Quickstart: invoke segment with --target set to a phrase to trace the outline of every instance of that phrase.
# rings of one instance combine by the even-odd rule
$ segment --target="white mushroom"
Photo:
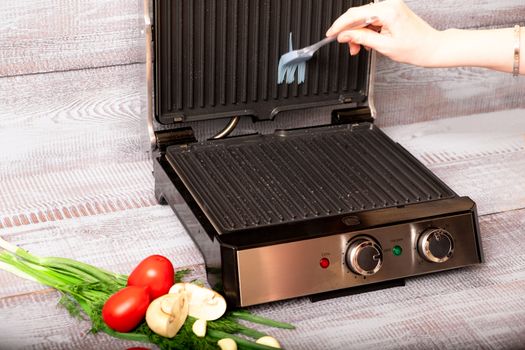
[[[256,343],[267,346],[281,349],[280,343],[274,338],[270,336],[263,336],[256,341]]]
[[[217,344],[220,348],[222,350],[237,350],[237,345],[235,341],[233,339],[229,338],[222,338],[224,339],[220,339]]]
[[[207,324],[206,320],[200,319],[198,319],[193,323],[192,328],[193,333],[198,337],[202,338],[205,337]]]
[[[185,292],[186,286],[187,283],[175,283],[170,289],[168,293],[171,294],[176,294],[181,292]]]
[[[146,321],[150,329],[157,334],[166,337],[170,338],[174,337],[181,328],[185,321],[188,315],[188,305],[187,298],[185,293],[174,293],[172,294],[167,294],[156,299],[148,307],[146,314]]]
[[[169,293],[180,293],[184,291],[187,297],[189,306],[189,315],[198,319],[201,319],[209,321],[215,320],[219,318],[225,313],[227,306],[225,299],[218,293],[210,289],[190,283],[177,283],[170,289]]]

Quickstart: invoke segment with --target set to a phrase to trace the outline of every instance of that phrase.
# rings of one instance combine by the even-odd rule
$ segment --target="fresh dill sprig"
[[[59,300],[58,304],[66,309],[70,315],[77,319],[84,320],[85,318],[85,314],[84,314],[82,309],[80,306],[70,295],[62,293],[61,297]]]
[[[189,269],[182,269],[184,270],[179,270],[175,272],[175,279],[174,279],[176,283],[181,282],[184,278],[185,277],[191,273],[191,270]]]
[[[26,278],[54,288],[62,293],[59,303],[75,318],[89,317],[92,325],[91,333],[104,332],[114,337],[127,340],[156,344],[163,350],[184,350],[188,349],[203,350],[218,349],[217,341],[223,338],[231,338],[235,340],[239,350],[270,350],[274,348],[259,344],[248,338],[257,339],[266,334],[239,323],[238,319],[274,327],[293,329],[292,325],[279,322],[260,317],[243,310],[237,310],[228,312],[218,320],[207,322],[207,335],[203,338],[197,337],[192,330],[192,326],[196,319],[188,316],[183,326],[176,336],[172,338],[166,338],[158,335],[152,331],[144,320],[134,331],[127,333],[120,333],[109,328],[104,322],[102,316],[102,308],[110,296],[127,285],[127,276],[110,272],[85,263],[65,258],[48,257],[44,258],[31,254],[23,249],[6,242],[0,238],[0,248],[5,248],[0,253],[0,268]],[[175,272],[175,282],[181,282],[191,271],[187,269]]]

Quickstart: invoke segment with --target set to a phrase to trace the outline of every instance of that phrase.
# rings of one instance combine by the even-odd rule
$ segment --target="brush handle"
[[[337,39],[337,35],[332,36],[328,37],[327,37],[314,44],[309,46],[306,50],[309,51],[316,51],[323,46],[332,42],[336,40]]]
[[[310,52],[314,52],[316,51],[323,46],[332,42],[336,40],[338,35],[338,34],[331,36],[323,39],[318,42],[307,47],[303,50]],[[376,15],[366,19],[363,19],[357,22],[352,25],[351,29],[356,29],[361,28],[368,27],[377,19]]]

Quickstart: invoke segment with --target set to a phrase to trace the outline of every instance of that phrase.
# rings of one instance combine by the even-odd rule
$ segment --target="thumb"
[[[386,51],[390,44],[390,38],[371,29],[365,28],[361,28],[363,29],[347,30],[339,33],[337,40],[341,43],[349,43],[358,44],[364,46],[369,47],[377,51],[382,53]]]

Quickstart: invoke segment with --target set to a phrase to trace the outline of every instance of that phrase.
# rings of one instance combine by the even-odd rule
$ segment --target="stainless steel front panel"
[[[476,234],[471,213],[396,225],[336,235],[237,251],[241,307],[306,295],[319,293],[433,272],[479,263],[481,259],[478,254]],[[361,276],[352,272],[345,263],[345,255],[349,243],[355,236],[370,236],[379,243],[383,252],[384,260],[381,269],[373,276]],[[419,255],[417,245],[418,239],[422,232],[431,227],[445,228],[452,236],[455,243],[454,255],[444,263],[433,263],[425,260]],[[330,263],[329,268],[322,268],[319,261],[323,258],[329,259]],[[396,246],[402,247],[402,253],[396,256],[391,250]]]

